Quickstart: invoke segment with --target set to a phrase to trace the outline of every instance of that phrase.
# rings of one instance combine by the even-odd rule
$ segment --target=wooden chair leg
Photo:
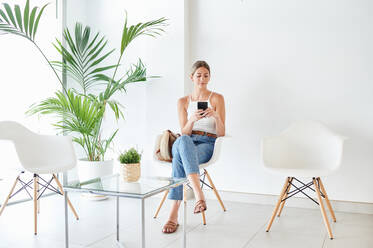
[[[187,201],[187,188],[188,184],[185,184],[183,187],[183,200],[186,201]],[[206,225],[206,220],[205,211],[203,211],[201,212],[203,225]]]
[[[281,202],[285,193],[290,180],[290,177],[287,177],[283,187],[282,189],[279,197],[277,203],[273,212],[270,220],[267,227],[266,232],[269,232],[270,229],[274,219],[277,213]]]
[[[321,180],[321,178],[319,178],[317,179],[320,185],[321,189],[322,192],[325,197],[326,203],[330,212],[332,216],[333,221],[336,222],[336,219],[335,214],[332,207],[328,197],[327,193]]]
[[[203,225],[206,225],[206,220],[205,211],[202,211],[201,213],[202,215]]]
[[[37,213],[40,214],[40,197],[37,201]],[[39,190],[40,188],[39,183],[37,183],[37,192],[39,195]]]
[[[214,184],[213,183],[211,178],[209,174],[206,169],[204,169],[205,173],[210,184],[220,204],[224,211],[226,211],[226,209],[222,201]]]
[[[60,191],[61,191],[62,195],[64,195],[63,187],[62,186],[60,182],[56,176],[57,175],[53,174],[53,177],[56,182],[58,186]],[[69,199],[67,199],[67,202],[70,208],[75,216],[78,221],[79,219],[79,218],[75,210],[75,209],[71,203]]]
[[[38,196],[37,191],[38,180],[38,176],[35,174],[34,173],[33,181],[34,187],[33,186],[34,195],[33,193],[34,210],[34,234],[37,235],[37,200]]]
[[[5,208],[14,190],[19,179],[19,177],[18,175],[14,182],[14,184],[13,184],[11,189],[6,199],[2,205],[2,206],[0,210],[0,217]]]
[[[281,204],[277,217],[281,217],[280,216],[282,212],[282,210],[285,204],[286,200],[284,200],[288,196],[288,192],[290,191],[292,180],[293,182],[293,177],[291,177],[290,181],[285,194],[283,198],[283,200]]]
[[[330,225],[328,219],[322,199],[319,189],[318,180],[317,181],[314,177],[313,179],[313,183],[314,183],[317,195],[319,204],[323,219],[329,235],[330,239],[333,239],[333,234],[332,234]]]
[[[187,200],[187,188],[186,190],[187,184],[184,184],[183,187],[183,202],[184,204]],[[169,191],[167,189],[166,193],[167,191],[167,195]],[[163,198],[165,198],[166,194],[165,195]],[[163,204],[163,202],[160,203]],[[160,206],[161,208],[161,205]]]
[[[184,204],[183,208],[184,208],[186,208],[187,204],[187,184],[185,184],[187,183],[183,184],[183,201],[182,199],[181,204]],[[183,225],[186,225],[186,214],[185,209],[183,209],[183,212],[185,213],[183,213],[184,217],[183,222],[184,220]],[[186,226],[184,226],[184,227],[186,231]]]
[[[157,218],[158,214],[160,210],[163,205],[163,204],[166,199],[169,192],[169,190],[168,190],[166,191],[165,191],[164,195],[159,205],[153,218]],[[184,191],[184,197],[185,195],[185,189]]]

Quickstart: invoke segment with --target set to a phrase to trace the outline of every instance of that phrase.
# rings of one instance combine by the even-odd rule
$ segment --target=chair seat
[[[207,167],[211,164],[210,161],[199,165],[199,168],[202,169],[203,169]]]
[[[332,173],[333,171],[334,170],[326,169],[315,169],[295,168],[285,168],[267,167],[265,166],[264,168],[269,171],[273,173],[279,174],[283,175],[287,177],[317,177],[326,176]]]
[[[160,165],[163,167],[171,169],[172,167],[172,163],[170,162],[161,161],[157,160],[157,161],[159,164]],[[199,168],[202,169],[203,169],[209,166],[210,165],[210,161],[199,165]]]

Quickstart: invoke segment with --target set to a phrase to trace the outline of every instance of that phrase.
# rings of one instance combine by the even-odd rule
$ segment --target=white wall
[[[191,62],[197,59],[204,59],[208,61],[212,69],[211,89],[221,93],[225,96],[227,111],[227,132],[234,137],[231,142],[224,147],[224,157],[213,173],[218,188],[233,191],[270,194],[278,194],[284,179],[278,176],[268,174],[263,169],[260,162],[260,138],[277,134],[295,120],[306,119],[320,120],[336,131],[350,138],[346,143],[342,167],[340,171],[324,180],[331,199],[366,202],[373,202],[373,180],[371,180],[373,159],[372,153],[373,143],[373,116],[371,112],[373,105],[373,81],[372,61],[373,55],[372,2],[365,0],[322,1],[290,0],[279,1],[273,0],[231,1],[191,0]]]
[[[130,23],[166,16],[170,19],[166,34],[155,40],[147,38],[135,42],[127,54],[130,62],[139,55],[149,67],[149,74],[163,77],[143,85],[132,85],[127,94],[120,97],[126,108],[126,121],[118,124],[121,129],[115,146],[124,147],[134,143],[145,149],[145,160],[150,160],[155,135],[165,129],[178,130],[176,102],[179,97],[190,91],[191,85],[187,78],[188,69],[196,59],[208,60],[212,69],[211,89],[225,95],[227,113],[227,132],[234,137],[225,143],[223,156],[219,163],[211,172],[218,188],[223,190],[267,194],[278,194],[284,178],[266,173],[261,166],[259,145],[262,137],[277,134],[295,120],[304,119],[320,120],[336,131],[351,138],[346,143],[342,169],[324,180],[330,197],[334,200],[373,202],[373,181],[369,179],[373,171],[373,160],[371,149],[373,142],[373,118],[370,112],[373,106],[371,95],[373,88],[372,56],[373,32],[371,27],[373,3],[367,0],[318,1],[294,0],[235,0],[229,1],[195,0],[183,1],[161,0],[157,1],[143,0],[139,1],[93,0],[84,8],[82,17],[109,37],[111,45],[117,46],[123,22],[123,10],[127,9]],[[170,173],[162,170],[149,163],[155,172]]]

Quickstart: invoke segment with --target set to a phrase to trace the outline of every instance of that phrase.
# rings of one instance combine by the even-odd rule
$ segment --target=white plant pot
[[[88,181],[89,180],[100,177],[113,174],[113,170],[114,160],[100,161],[89,161],[86,159],[80,159],[77,164],[78,174],[80,182]]]
[[[77,164],[78,174],[78,175],[80,182],[88,181],[89,180],[104,176],[110,175],[114,174],[113,173],[114,160],[100,161],[89,161],[86,159],[80,159]],[[83,194],[83,196],[90,200],[103,200],[108,198],[109,197],[101,195],[86,193]]]

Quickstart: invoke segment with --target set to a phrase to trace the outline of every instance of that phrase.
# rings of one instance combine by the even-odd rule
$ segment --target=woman
[[[178,113],[182,136],[177,139],[172,148],[172,153],[173,157],[172,164],[172,176],[175,178],[183,178],[187,176],[196,198],[196,204],[194,209],[194,213],[200,213],[207,210],[205,198],[200,186],[199,169],[200,164],[208,162],[212,156],[216,138],[225,135],[225,106],[223,96],[215,92],[208,90],[207,86],[210,80],[210,66],[204,61],[196,61],[192,68],[192,72],[190,77],[193,83],[193,91],[191,95],[185,96],[178,100]],[[169,218],[163,228],[163,233],[172,233],[176,231],[178,226],[178,211],[183,195],[183,185],[170,190],[169,199],[173,200],[171,211]],[[207,102],[208,109],[203,110],[198,108],[198,102]]]

